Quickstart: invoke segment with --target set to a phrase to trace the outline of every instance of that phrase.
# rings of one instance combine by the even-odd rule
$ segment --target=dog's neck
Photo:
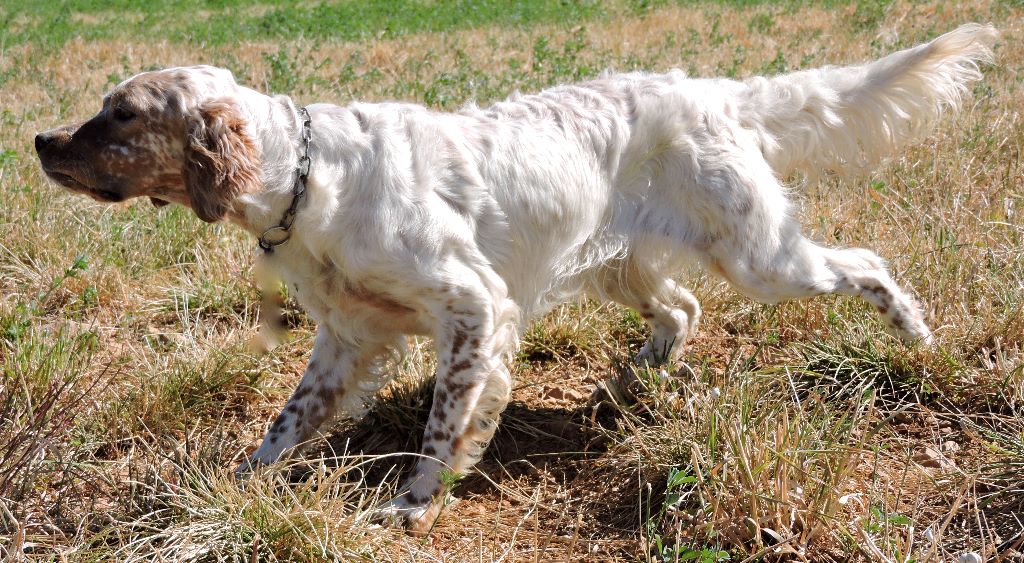
[[[312,134],[311,129],[311,117],[306,108],[299,108],[299,117],[301,121],[297,163],[292,188],[292,199],[278,223],[267,228],[258,236],[258,246],[267,254],[272,254],[275,248],[287,242],[292,234],[291,230],[298,211],[298,207],[302,204],[307,190],[307,182],[311,165],[309,153]]]
[[[319,260],[332,251],[330,242],[339,235],[326,232],[336,228],[337,214],[343,212],[347,204],[347,184],[358,180],[370,145],[368,137],[349,108],[328,104],[311,104],[307,109],[312,120],[309,147],[310,166],[305,195],[297,210],[289,241],[275,249],[274,256],[295,253],[307,253]],[[232,219],[257,237],[268,228],[278,224],[283,214],[292,202],[296,168],[300,156],[302,123],[299,110],[289,97],[281,96],[269,97],[249,90],[253,95],[243,97],[249,134],[260,153],[262,172],[262,191],[240,195],[235,201]]]
[[[243,92],[242,103],[247,121],[247,131],[260,154],[262,187],[261,192],[241,195],[235,202],[231,220],[258,237],[268,229],[280,223],[283,215],[293,201],[296,182],[296,168],[302,154],[306,149],[303,142],[303,118],[292,100],[286,96],[269,97],[253,91]],[[301,214],[308,206],[308,202],[300,200],[297,213]]]

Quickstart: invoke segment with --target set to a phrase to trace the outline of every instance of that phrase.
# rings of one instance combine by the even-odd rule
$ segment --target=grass
[[[971,550],[995,561],[1020,549],[1024,469],[1024,135],[1021,131],[1024,11],[1015,2],[717,2],[479,2],[283,4],[181,1],[172,3],[14,2],[0,8],[0,326],[0,555],[17,560],[563,560],[750,561],[779,559],[909,561],[951,560]],[[92,114],[110,86],[142,69],[203,62],[229,67],[243,84],[293,95],[299,102],[404,99],[448,110],[595,74],[605,68],[662,70],[677,67],[696,75],[740,77],[863,60],[930,38],[965,21],[992,21],[1004,31],[997,59],[963,111],[868,177],[794,188],[806,230],[828,245],[871,247],[890,260],[897,277],[924,302],[939,343],[934,352],[905,347],[885,334],[866,306],[846,298],[824,298],[769,307],[750,303],[701,272],[682,273],[706,312],[680,367],[640,375],[644,384],[625,394],[617,373],[646,337],[634,312],[588,302],[569,303],[527,329],[514,368],[516,387],[494,442],[475,472],[453,483],[453,501],[427,539],[415,539],[368,522],[368,509],[392,492],[417,445],[430,401],[431,343],[419,340],[390,367],[400,373],[363,420],[337,422],[298,460],[237,484],[231,471],[253,448],[297,381],[311,346],[313,326],[300,312],[288,311],[293,338],[270,354],[254,357],[245,346],[255,331],[259,297],[251,278],[253,242],[228,225],[205,225],[180,208],[154,209],[145,201],[106,207],[65,193],[43,181],[30,141],[36,131]]]

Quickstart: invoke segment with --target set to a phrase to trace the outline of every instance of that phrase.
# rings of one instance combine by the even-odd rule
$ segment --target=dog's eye
[[[131,120],[136,117],[135,113],[125,108],[120,106],[116,106],[113,110],[113,116],[117,121],[126,122]]]

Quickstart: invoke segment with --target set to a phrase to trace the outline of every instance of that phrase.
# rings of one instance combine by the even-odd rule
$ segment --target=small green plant
[[[689,474],[687,470],[674,467],[669,469],[667,477],[665,494],[658,511],[652,515],[649,511],[653,500],[648,498],[647,506],[648,512],[645,517],[645,527],[651,548],[651,557],[667,563],[682,561],[694,561],[702,563],[712,563],[731,560],[731,556],[727,551],[716,548],[702,547],[696,549],[690,546],[675,543],[661,533],[666,515],[679,510],[679,505],[692,491],[692,486],[698,482],[697,478]]]
[[[856,29],[864,31],[868,31],[876,28],[880,21],[884,18],[886,11],[892,2],[889,0],[868,0],[856,2],[856,8],[851,18],[851,25]]]
[[[782,50],[778,50],[774,59],[765,63],[761,68],[760,73],[766,75],[777,75],[784,74],[789,71],[789,67],[785,55]]]
[[[290,51],[282,47],[275,52],[263,54],[263,58],[269,66],[269,74],[266,81],[266,90],[271,93],[294,93],[300,81],[297,62]]]
[[[770,33],[776,25],[772,14],[768,12],[765,12],[754,15],[748,24],[748,28],[750,31],[764,34]]]

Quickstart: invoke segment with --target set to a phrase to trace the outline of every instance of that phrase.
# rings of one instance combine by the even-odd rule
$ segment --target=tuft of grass
[[[180,455],[160,463],[158,469],[134,482],[131,497],[124,499],[131,504],[123,515],[117,515],[109,527],[90,537],[88,555],[127,561],[178,560],[279,561],[371,560],[386,550],[379,546],[385,540],[399,545],[405,542],[394,530],[368,525],[372,509],[390,494],[387,490],[367,491],[360,481],[345,478],[351,473],[359,473],[360,460],[346,459],[330,471],[322,463],[301,482],[285,481],[289,466],[268,468],[240,483],[221,468],[212,467],[196,459]]]
[[[79,464],[83,450],[77,427],[92,411],[91,397],[101,393],[114,377],[107,365],[99,374],[86,378],[84,369],[97,345],[93,334],[63,335],[50,344],[32,332],[20,336],[16,342],[3,342],[2,351],[6,359],[0,379],[0,504],[0,539],[0,552],[19,553],[24,549],[28,527],[25,522],[38,514],[52,513],[53,504],[72,503],[84,492],[79,481],[83,472]],[[48,491],[46,499],[40,498],[39,490]]]
[[[912,400],[922,402],[934,398],[937,392],[935,384],[904,351],[894,347],[883,347],[868,341],[862,344],[822,342],[811,342],[802,348],[805,365],[799,368],[798,374],[810,378],[810,385],[821,394],[831,392],[838,396],[847,396],[858,393],[859,387],[866,384],[874,386],[888,399],[895,401]]]
[[[730,373],[724,382],[663,380],[622,417],[610,458],[625,461],[640,454],[648,468],[638,491],[645,544],[655,557],[667,560],[689,557],[718,557],[723,550],[734,555],[759,557],[782,554],[807,556],[810,547],[828,537],[836,540],[851,533],[843,524],[848,519],[846,495],[857,492],[850,481],[879,426],[875,420],[874,391],[863,384],[857,397],[843,406],[803,397],[771,374],[741,371]]]

